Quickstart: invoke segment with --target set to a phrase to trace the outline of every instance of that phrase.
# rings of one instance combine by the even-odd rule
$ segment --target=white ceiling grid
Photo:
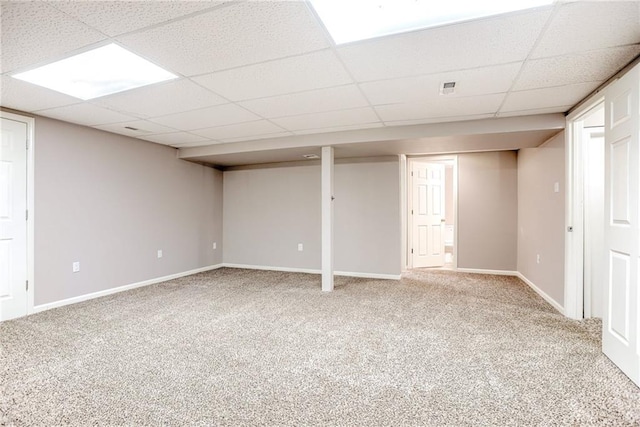
[[[309,134],[485,118],[565,112],[640,53],[640,1],[595,1],[557,2],[552,6],[348,44],[336,47],[307,3],[301,1],[138,1],[3,1],[1,7],[1,58],[0,105],[175,147],[199,146]],[[77,99],[10,78],[11,74],[112,42],[117,43],[178,75],[180,79],[82,102]],[[439,86],[446,81],[456,81],[456,92],[451,95],[439,95]]]

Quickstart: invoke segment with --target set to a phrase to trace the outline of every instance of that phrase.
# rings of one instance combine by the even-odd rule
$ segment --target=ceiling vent
[[[445,82],[441,84],[440,89],[440,94],[442,95],[446,95],[453,94],[455,91],[456,82]]]
[[[150,131],[130,126],[126,126],[123,128],[131,131],[134,132],[149,134],[151,133]]]

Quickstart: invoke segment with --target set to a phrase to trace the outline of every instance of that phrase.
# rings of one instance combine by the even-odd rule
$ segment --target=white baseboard
[[[321,274],[321,269],[309,269],[285,267],[264,266],[229,263],[223,263],[222,266],[224,267],[244,269],[260,270],[273,271],[292,272],[312,274]],[[334,274],[337,276],[353,277],[364,278],[379,279],[400,280],[401,276],[397,275],[374,273],[350,272],[335,271]]]
[[[222,264],[218,264],[165,276],[122,286],[66,299],[45,304],[34,306],[32,314],[64,306],[121,292],[141,287],[163,282],[170,280],[187,276],[198,273],[217,269],[222,267]]]
[[[362,278],[379,279],[388,280],[401,280],[401,274],[396,275],[390,274],[370,273],[348,272],[336,271],[333,273],[337,276],[351,277]]]
[[[223,263],[222,266],[223,267],[242,269],[258,270],[273,271],[290,272],[312,274],[321,274],[321,270],[311,269],[298,268],[284,267],[278,267],[257,265],[253,265],[230,263]]]
[[[559,312],[564,315],[564,307],[561,305],[538,287],[521,273],[517,272],[516,276],[524,282],[539,295]]]
[[[494,275],[517,276],[520,274],[516,271],[500,270],[478,269],[462,268],[458,268],[453,271],[465,273],[481,274]]]

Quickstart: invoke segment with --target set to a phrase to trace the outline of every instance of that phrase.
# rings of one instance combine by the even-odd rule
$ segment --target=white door
[[[628,376],[640,386],[640,370],[639,319],[638,312],[640,308],[638,291],[640,244],[640,220],[639,216],[640,182],[639,178],[640,162],[640,67],[637,66],[605,90],[605,240],[606,260],[605,275],[607,279],[604,297],[605,309],[603,315],[603,352]]]
[[[27,275],[27,223],[26,219],[27,199],[27,157],[26,153],[27,133],[27,123],[8,119],[3,117],[1,121],[0,166],[0,320],[6,320],[26,315],[28,302],[26,285]]]
[[[421,162],[412,162],[412,205],[411,209],[412,217],[412,257],[413,267],[438,267],[443,266],[445,261],[444,228],[445,215],[444,210],[445,203],[444,198],[445,191],[444,180],[445,164]]]

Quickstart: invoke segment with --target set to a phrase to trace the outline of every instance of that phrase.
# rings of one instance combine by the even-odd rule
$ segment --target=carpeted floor
[[[0,324],[0,424],[33,426],[70,425],[449,425],[568,425],[640,425],[640,391],[601,354],[599,321],[568,321],[516,278],[464,274],[442,271],[411,271],[400,282],[337,278],[335,293],[320,293],[320,277],[312,275],[227,269],[221,269],[53,310]]]

